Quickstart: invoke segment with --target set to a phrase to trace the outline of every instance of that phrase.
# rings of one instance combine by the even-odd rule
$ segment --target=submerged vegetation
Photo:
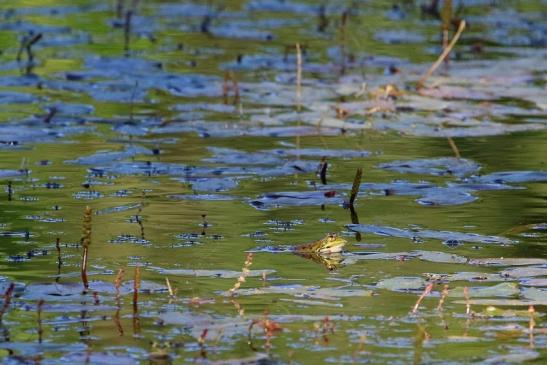
[[[0,363],[34,363],[213,363],[217,364],[312,363],[543,363],[546,359],[547,268],[545,82],[545,28],[541,1],[314,1],[310,0],[184,1],[2,1],[0,7],[0,194]]]

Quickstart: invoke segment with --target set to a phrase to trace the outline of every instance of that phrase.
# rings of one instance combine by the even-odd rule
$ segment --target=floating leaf
[[[309,298],[323,300],[338,300],[342,297],[349,297],[372,296],[372,291],[361,289],[331,288],[321,288],[314,286],[307,286],[295,284],[290,285],[273,285],[261,288],[246,288],[237,290],[238,296],[262,295],[269,294],[278,294],[289,295],[301,298]]]
[[[517,266],[536,265],[547,264],[547,260],[538,258],[488,258],[484,259],[470,259],[468,263],[474,265],[497,266]]]
[[[190,269],[159,269],[159,273],[164,275],[187,276],[201,277],[224,278],[237,278],[241,275],[241,271],[221,270]],[[275,273],[275,270],[267,269],[262,270],[249,270],[246,276],[253,277],[259,277],[265,274],[269,275]]]
[[[473,233],[465,233],[446,231],[439,231],[420,229],[403,229],[384,226],[357,224],[349,224],[346,227],[353,231],[365,233],[371,233],[383,236],[389,236],[413,239],[418,238],[431,238],[445,241],[448,240],[455,240],[474,243],[497,244],[509,244],[514,243],[513,241],[504,237],[492,236],[485,236]]]
[[[501,272],[500,275],[504,277],[515,278],[520,278],[538,276],[547,276],[547,267],[539,266],[531,266],[527,267],[519,267],[507,269]]]
[[[531,288],[523,288],[521,293],[522,297],[528,299],[539,302],[547,303],[547,290],[530,287]]]
[[[471,287],[469,289],[469,297],[473,298],[492,297],[517,297],[520,293],[519,289],[518,284],[514,283],[501,283],[493,286]],[[460,287],[455,288],[451,288],[449,292],[449,297],[464,297],[464,288]]]
[[[317,205],[317,206],[329,204],[340,205],[344,202],[343,197],[339,196],[335,191],[329,191],[325,192],[321,191],[306,191],[302,192],[289,192],[267,193],[262,195],[256,199],[250,201],[249,204],[257,209],[266,210],[286,206],[306,206]]]
[[[388,170],[402,173],[427,174],[437,176],[454,176],[461,177],[475,173],[480,169],[480,165],[471,160],[445,157],[444,158],[426,159],[402,161],[395,161],[393,162],[380,164],[378,167]]]
[[[376,285],[377,288],[390,290],[395,291],[416,291],[423,290],[427,282],[423,278],[417,277],[395,277],[393,278],[385,279],[378,282]]]

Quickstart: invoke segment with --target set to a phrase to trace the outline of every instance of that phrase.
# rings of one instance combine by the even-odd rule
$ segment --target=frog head
[[[330,253],[341,252],[347,241],[343,238],[332,233],[329,233],[325,238],[320,241],[320,245],[317,251],[320,253]]]

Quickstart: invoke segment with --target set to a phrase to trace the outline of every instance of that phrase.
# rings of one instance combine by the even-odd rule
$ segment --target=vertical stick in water
[[[121,284],[123,280],[124,274],[125,272],[123,268],[120,268],[116,277],[115,281],[116,299],[118,301],[120,297],[120,290]]]
[[[168,292],[170,297],[173,298],[175,295],[173,289],[169,280],[167,276],[165,279],[167,288],[168,288]]]
[[[133,297],[133,330],[134,334],[140,333],[140,320],[138,312],[138,295],[141,285],[141,281],[140,266],[136,265],[134,274]]]
[[[347,54],[346,48],[347,50],[346,43],[347,43],[346,39],[347,39],[346,35],[347,23],[349,15],[349,10],[347,9],[343,11],[341,16],[340,31],[340,44],[341,62],[342,62],[340,70],[340,75],[344,75],[346,71],[346,61],[347,57],[346,52]]]
[[[448,295],[449,286],[445,284],[443,288],[439,302],[437,308],[438,311],[442,311],[444,303]]]
[[[449,29],[451,24],[452,16],[452,0],[444,0],[442,9],[440,14],[442,22],[441,26],[442,38],[442,46],[443,52],[448,46],[448,37]],[[444,61],[445,65],[447,65],[449,61],[448,56]]]
[[[124,51],[126,56],[129,56],[130,46],[131,23],[133,12],[132,10],[128,10],[125,15],[124,30]]]
[[[124,0],[117,0],[116,5],[116,18],[120,20],[121,20],[123,12],[124,6]]]
[[[459,159],[461,158],[461,155],[459,150],[453,139],[451,137],[447,137],[448,142],[456,158]]]
[[[133,306],[135,310],[138,306],[138,294],[140,289],[141,283],[140,266],[136,266],[135,268],[134,275],[133,296]]]
[[[416,334],[415,338],[414,349],[414,359],[413,364],[416,365],[421,364],[422,362],[423,345],[425,341],[427,341],[429,335],[421,325],[418,325]]]
[[[61,254],[60,239],[61,238],[57,237],[56,240],[57,261],[57,275],[55,280],[57,283],[60,279],[61,270],[62,262]]]
[[[198,339],[198,343],[200,348],[200,354],[201,358],[206,359],[207,357],[207,353],[205,347],[205,340],[208,333],[208,329],[206,328],[205,328]]]
[[[299,43],[296,43],[296,99],[297,111],[300,111],[301,107],[302,89],[302,56],[301,47]]]
[[[301,111],[302,87],[302,55],[300,43],[296,43],[296,102],[296,106],[297,112]],[[296,134],[296,147],[297,153],[296,157],[298,161],[300,158],[300,136],[298,132]],[[298,128],[300,125],[300,119],[298,119]]]
[[[58,236],[56,239],[56,244],[57,258],[58,268],[59,270],[62,264],[61,252],[60,243],[60,239]]]
[[[37,305],[37,315],[38,337],[38,341],[41,345],[42,341],[43,330],[42,323],[42,311],[44,303],[44,299],[40,299]]]
[[[87,271],[88,261],[88,255],[89,247],[91,243],[91,229],[92,213],[92,209],[88,206],[84,210],[83,229],[83,234],[82,241],[83,251],[81,267],[81,274],[82,282],[84,286],[84,292],[88,290],[89,286],[88,281]]]
[[[464,289],[464,296],[466,304],[466,314],[469,316],[471,313],[470,298],[469,294],[469,290],[467,286],[465,286]]]
[[[352,186],[349,202],[350,207],[353,207],[356,198],[360,187],[362,175],[362,168],[358,168],[355,175]]]
[[[530,349],[535,347],[534,338],[534,333],[535,323],[536,325],[534,318],[535,314],[535,310],[533,305],[530,305],[528,311],[530,316],[529,325],[529,345]]]
[[[319,167],[319,170],[320,180],[323,185],[327,185],[327,173],[328,163],[325,156],[324,158],[323,156],[321,163]]]
[[[12,282],[4,294],[4,302],[2,307],[0,310],[0,324],[2,321],[3,316],[9,307],[15,286]]]
[[[120,268],[116,277],[114,285],[115,285],[116,295],[115,299],[116,301],[116,311],[113,317],[113,320],[117,329],[119,336],[123,336],[124,332],[123,328],[121,324],[120,315],[121,308],[120,297],[120,289],[123,278],[125,272],[123,268]]]

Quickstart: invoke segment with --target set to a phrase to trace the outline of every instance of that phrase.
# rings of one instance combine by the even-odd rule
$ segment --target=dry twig
[[[418,299],[412,311],[413,314],[417,312],[419,307],[419,306],[425,297],[430,294],[434,284],[432,283],[427,284],[427,285],[422,293]]]
[[[87,272],[88,262],[88,257],[89,247],[91,243],[92,214],[92,210],[88,205],[85,209],[82,227],[83,227],[83,233],[82,242],[83,250],[81,266],[81,276],[84,288],[84,291],[88,291],[89,287]]]
[[[242,269],[242,272],[237,281],[234,285],[229,291],[231,296],[235,295],[236,290],[240,288],[241,284],[245,282],[246,280],[245,278],[249,275],[250,271],[249,269],[252,264],[253,257],[253,253],[248,253],[246,260]]]
[[[458,29],[456,33],[449,44],[443,51],[437,60],[420,79],[417,84],[417,89],[419,90],[424,86],[425,82],[438,67],[449,54],[452,49],[455,45],[466,26],[465,20],[461,20]]]

